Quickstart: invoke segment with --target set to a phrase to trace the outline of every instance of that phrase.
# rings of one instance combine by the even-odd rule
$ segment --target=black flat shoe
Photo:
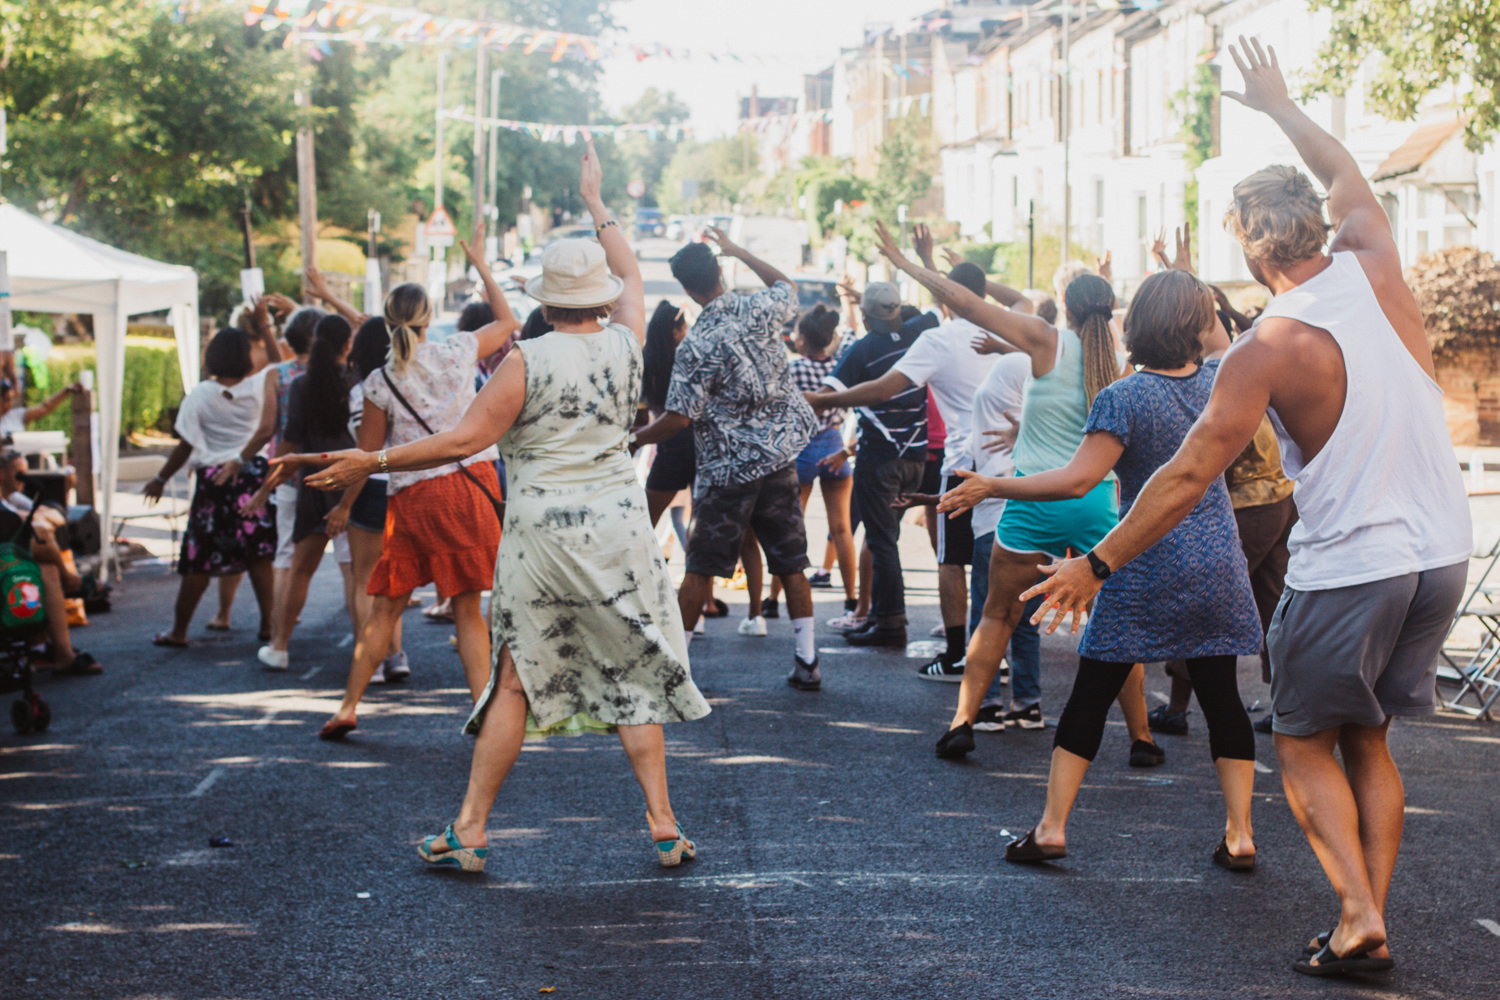
[[[963,724],[950,730],[937,742],[936,749],[937,756],[947,759],[956,759],[964,757],[975,749],[975,742],[973,736],[973,728],[971,724]]]
[[[1304,945],[1303,950],[1303,954],[1307,956],[1314,955],[1329,944],[1336,928],[1315,936],[1315,945]]]
[[[1239,856],[1231,854],[1228,849],[1226,840],[1222,839],[1212,854],[1213,863],[1228,870],[1240,872],[1246,872],[1253,871],[1255,867],[1255,855],[1245,856]]]
[[[1065,848],[1038,844],[1034,839],[1034,828],[1021,837],[1014,840],[1005,848],[1005,860],[1014,863],[1038,863],[1065,858],[1067,853]]]
[[[722,599],[714,598],[712,602],[714,608],[713,612],[705,611],[701,614],[703,618],[721,618],[729,616],[729,609],[726,603]]]
[[[1128,760],[1130,767],[1143,768],[1154,767],[1165,763],[1166,759],[1165,752],[1156,744],[1142,740],[1137,740],[1132,743]]]
[[[1388,958],[1371,958],[1367,952],[1354,952],[1342,957],[1332,952],[1330,943],[1312,956],[1294,962],[1293,969],[1302,974],[1316,977],[1383,972],[1394,968],[1394,960]]]

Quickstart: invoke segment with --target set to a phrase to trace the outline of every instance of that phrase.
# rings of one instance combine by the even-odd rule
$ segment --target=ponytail
[[[385,300],[385,320],[390,334],[390,346],[387,363],[396,375],[402,374],[414,351],[417,341],[417,329],[428,327],[432,318],[432,307],[426,291],[420,284],[408,282],[393,288]]]
[[[1107,281],[1095,274],[1082,274],[1072,279],[1067,286],[1064,297],[1065,307],[1070,317],[1078,326],[1077,332],[1082,346],[1085,390],[1088,404],[1092,405],[1099,392],[1118,379],[1120,366],[1116,356],[1113,336],[1110,327],[1115,301],[1113,290]]]
[[[304,380],[304,404],[308,427],[312,435],[320,439],[337,437],[349,424],[348,384],[344,366],[341,360],[352,337],[352,328],[344,317],[332,313],[318,322],[313,334]]]

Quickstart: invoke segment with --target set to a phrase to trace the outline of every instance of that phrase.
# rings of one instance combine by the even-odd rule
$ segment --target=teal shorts
[[[996,532],[996,545],[1014,552],[1042,552],[1057,559],[1081,555],[1095,547],[1118,523],[1117,484],[1112,480],[1105,480],[1081,498],[1056,501],[1027,501],[1011,500],[1007,502]]]

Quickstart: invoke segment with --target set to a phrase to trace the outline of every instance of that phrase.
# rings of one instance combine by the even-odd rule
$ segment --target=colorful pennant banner
[[[521,121],[484,117],[479,119],[480,124],[529,134],[544,142],[559,140],[570,146],[578,139],[586,141],[594,135],[605,135],[613,137],[628,133],[643,133],[652,141],[664,138],[673,142],[692,137],[693,131],[690,126],[678,124],[638,123],[607,125],[570,125]],[[476,116],[461,109],[443,111],[444,118],[473,123]]]

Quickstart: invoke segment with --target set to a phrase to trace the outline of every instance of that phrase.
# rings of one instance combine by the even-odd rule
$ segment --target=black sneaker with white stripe
[[[1014,709],[1004,714],[1004,720],[1007,725],[1029,730],[1037,730],[1045,728],[1045,723],[1042,716],[1039,704],[1033,704],[1022,708]]]
[[[940,654],[931,661],[923,665],[918,671],[918,676],[923,679],[932,681],[952,683],[960,683],[963,677],[965,664],[964,660],[952,661],[947,658],[946,654]]]
[[[973,727],[975,731],[992,732],[1000,732],[1005,730],[1007,723],[1003,706],[999,705],[984,705],[978,710]]]

